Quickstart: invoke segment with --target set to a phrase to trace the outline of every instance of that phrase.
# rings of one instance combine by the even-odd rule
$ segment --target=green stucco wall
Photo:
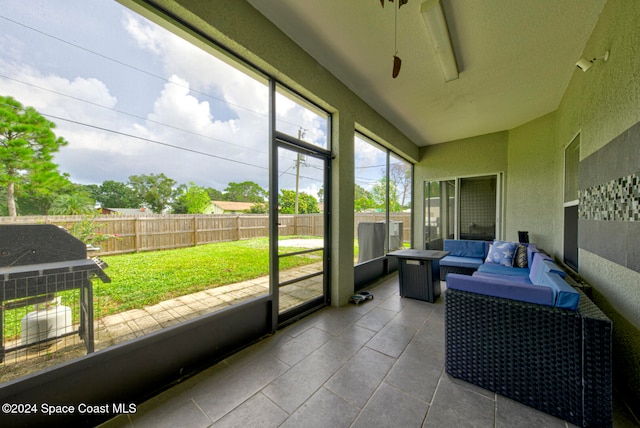
[[[555,114],[552,113],[509,131],[508,164],[506,177],[507,201],[505,209],[505,239],[517,241],[517,231],[528,231],[530,240],[551,255],[561,255],[562,243],[562,187],[563,155],[562,148],[556,144],[555,131]]]
[[[557,140],[559,146],[566,145],[577,132],[581,133],[581,160],[594,153],[640,120],[640,24],[640,1],[609,0],[584,50],[584,55],[590,57],[602,55],[606,50],[611,50],[608,62],[598,62],[587,72],[576,71],[566,91],[557,114]],[[584,250],[579,249],[579,273],[592,284],[595,291],[594,300],[614,322],[614,370],[615,384],[632,408],[640,409],[640,273],[631,270]],[[626,239],[626,236],[609,236],[612,242]],[[640,157],[636,161],[640,172]]]
[[[414,174],[414,242],[416,247],[421,248],[424,243],[424,183],[428,181],[475,175],[502,173],[507,171],[508,137],[508,132],[499,132],[421,148],[420,155],[420,161],[415,165]]]
[[[503,172],[507,166],[507,154],[508,132],[499,132],[421,148],[420,154],[421,159],[415,170],[416,182],[435,179]]]

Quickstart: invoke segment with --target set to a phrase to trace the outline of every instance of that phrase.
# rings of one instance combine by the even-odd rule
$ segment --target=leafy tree
[[[184,196],[188,188],[185,184],[181,184],[173,191],[173,199],[171,203],[171,212],[174,214],[187,214],[187,208]]]
[[[58,195],[54,200],[49,210],[49,214],[54,215],[68,215],[89,214],[95,212],[95,201],[85,194],[80,192],[65,194]]]
[[[267,195],[267,192],[256,183],[252,181],[245,181],[240,183],[230,182],[225,190],[224,200],[239,202],[264,202]]]
[[[53,175],[44,187],[39,181],[33,182],[28,178],[20,187],[16,189],[15,200],[17,212],[21,215],[46,215],[51,207],[54,200],[58,195],[73,193],[77,191],[77,186],[70,182],[66,173],[55,177]],[[5,196],[4,201],[8,201]]]
[[[371,193],[372,197],[376,204],[376,208],[384,209],[386,205],[387,185],[387,177],[382,177],[373,187]],[[398,212],[402,211],[402,207],[398,201],[397,190],[394,182],[390,182],[389,189],[389,212]]]
[[[187,187],[185,184],[179,186],[176,192],[177,196],[172,206],[173,212],[177,214],[182,214],[186,213],[191,214],[200,214],[205,213],[206,209],[210,206],[211,200],[207,189],[198,186],[191,181]]]
[[[376,205],[376,208],[380,208],[384,209],[386,207],[387,181],[385,177],[383,177],[371,187],[371,195]]]
[[[210,187],[206,188],[206,189],[209,195],[210,200],[218,200],[216,201],[224,200],[224,193],[219,190]]]
[[[0,187],[0,215],[3,216],[8,216],[7,200],[6,196],[7,190],[6,188],[2,187]]]
[[[138,198],[133,188],[125,183],[111,180],[106,180],[100,185],[90,185],[84,186],[95,200],[99,202],[103,207],[118,208],[137,208],[141,206],[143,202],[142,200]]]
[[[268,206],[268,202],[257,202],[249,209],[247,211],[248,213],[253,214],[264,214],[268,213],[269,208]]]
[[[400,205],[404,208],[406,206],[407,198],[410,197],[411,185],[412,182],[411,177],[411,166],[407,163],[392,163],[390,169],[390,174],[391,182],[395,187],[395,192],[398,196]]]
[[[354,200],[354,212],[362,212],[376,208],[376,203],[373,198],[372,194],[363,187],[355,183]]]
[[[173,187],[177,182],[161,173],[159,174],[153,174],[133,175],[129,177],[129,183],[137,197],[150,207],[154,213],[161,213],[168,207],[173,195]]]
[[[189,182],[188,186],[182,185],[182,188],[186,189],[183,194],[174,193],[174,198],[176,199],[181,196],[185,200],[187,208],[187,213],[194,214],[202,214],[206,213],[208,209],[212,208],[210,197],[206,189],[197,185],[193,182]]]
[[[320,212],[317,199],[309,194],[303,192],[298,194],[298,214],[305,214],[318,213]],[[281,193],[278,202],[280,209],[280,213],[285,214],[295,214],[295,191],[291,190],[281,189]]]
[[[101,200],[97,197],[100,195],[100,185],[96,184],[89,184],[87,185],[78,185],[84,192],[88,194],[98,202]]]
[[[11,97],[0,96],[0,185],[7,188],[7,210],[9,216],[17,216],[16,199],[16,193],[21,187],[29,185],[39,189],[44,194],[59,181],[61,177],[53,160],[53,155],[59,148],[68,144],[64,139],[55,135],[53,131],[55,124],[47,120],[32,107],[26,107]]]
[[[443,184],[440,182],[435,181],[431,181],[424,184],[429,187],[428,188],[428,196],[431,198],[439,198],[441,193],[440,189]]]

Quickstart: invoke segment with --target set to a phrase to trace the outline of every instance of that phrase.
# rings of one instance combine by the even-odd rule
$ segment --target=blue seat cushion
[[[483,263],[483,259],[481,258],[454,256],[449,255],[439,260],[440,266],[452,266],[468,268],[478,268]]]
[[[532,284],[528,276],[522,276],[512,275],[510,276],[498,274],[477,271],[473,273],[473,276],[489,280],[494,280],[512,282],[516,282],[522,284],[526,284],[530,285]]]
[[[550,306],[553,306],[553,291],[548,287],[521,284],[505,281],[507,280],[489,280],[473,276],[454,274],[447,275],[447,288],[477,293],[497,297]]]
[[[505,266],[497,264],[491,263],[484,263],[478,268],[478,272],[483,272],[493,274],[503,275],[510,276],[524,276],[528,277],[530,272],[529,268],[520,268],[509,266]]]

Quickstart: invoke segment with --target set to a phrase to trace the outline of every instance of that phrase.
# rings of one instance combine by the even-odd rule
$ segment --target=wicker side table
[[[388,253],[388,256],[393,256],[399,259],[398,267],[399,271],[400,296],[410,298],[426,301],[433,303],[441,295],[440,280],[439,275],[434,275],[438,261],[450,253],[446,251],[405,249]]]

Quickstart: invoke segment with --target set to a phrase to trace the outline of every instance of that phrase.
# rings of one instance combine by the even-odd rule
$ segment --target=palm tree
[[[75,193],[71,194],[63,194],[56,197],[52,203],[48,213],[52,215],[67,215],[90,214],[95,212],[95,202],[89,197],[81,193]]]

